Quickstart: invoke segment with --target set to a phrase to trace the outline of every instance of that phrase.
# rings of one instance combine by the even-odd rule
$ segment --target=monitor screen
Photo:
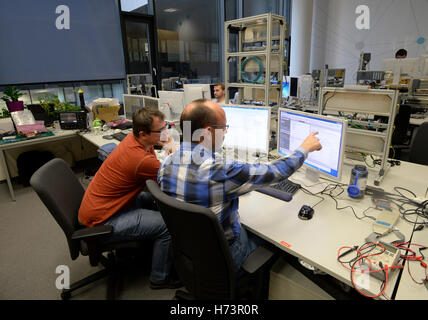
[[[283,98],[287,98],[290,94],[290,89],[289,82],[283,82],[282,95]]]
[[[159,98],[156,98],[148,96],[143,96],[144,98],[144,107],[154,111],[159,110]]]
[[[223,110],[225,111],[227,123],[229,127],[225,136],[224,146],[239,150],[256,151],[266,153],[268,153],[269,149],[270,121],[270,113],[271,111],[269,107],[260,107],[244,105],[222,105]]]
[[[211,94],[211,89],[209,84],[183,84],[185,103],[186,106],[193,101],[199,99],[212,99]]]
[[[60,122],[63,123],[77,123],[76,113],[72,112],[62,112],[58,115],[60,115]]]
[[[289,80],[290,88],[289,95],[292,97],[298,97],[298,78],[296,77],[290,77],[290,82]]]
[[[132,116],[135,111],[139,109],[144,107],[144,101],[143,96],[137,95],[123,94],[123,102],[125,118],[128,120],[132,121]]]
[[[298,148],[306,137],[313,132],[318,132],[317,136],[323,148],[319,151],[310,152],[305,162],[305,165],[321,172],[332,178],[340,180],[342,168],[344,152],[344,141],[347,124],[346,120],[292,110],[283,108],[279,108],[278,135],[278,152],[282,155],[288,155]]]
[[[382,66],[384,71],[391,71],[395,74],[396,72],[400,76],[407,76],[411,77],[416,76],[418,75],[420,60],[420,59],[415,58],[397,59],[393,58],[391,59],[383,59],[382,62]]]
[[[170,121],[175,121],[180,119],[181,114],[184,109],[184,93],[177,91],[158,91],[159,97],[159,110],[165,114],[165,120]]]

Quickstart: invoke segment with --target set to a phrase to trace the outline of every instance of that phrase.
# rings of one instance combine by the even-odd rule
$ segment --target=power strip
[[[385,274],[383,271],[379,271],[387,266],[389,267],[397,265],[400,255],[400,250],[392,245],[379,241],[375,248],[370,252],[371,256],[373,254],[379,253],[383,251],[384,253],[373,256],[364,259],[363,265],[365,265],[371,272],[369,274],[374,277],[382,281],[385,281]],[[388,269],[388,273],[389,272],[396,269]],[[369,258],[370,262],[366,260]]]

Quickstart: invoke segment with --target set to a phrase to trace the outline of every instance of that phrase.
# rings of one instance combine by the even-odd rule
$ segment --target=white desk
[[[102,137],[105,135],[110,135],[114,133],[116,131],[112,130],[109,130],[107,131],[102,132],[102,134],[91,132],[85,132],[79,133],[82,137],[91,143],[99,148],[101,146],[108,143],[114,143],[117,145],[121,142],[115,139],[106,139]],[[161,150],[155,150],[156,155],[159,161],[163,161],[167,155],[165,151]]]
[[[321,199],[298,191],[291,202],[284,202],[257,192],[253,192],[240,198],[239,211],[243,225],[253,232],[286,252],[307,262],[345,283],[352,286],[350,279],[350,271],[346,269],[337,261],[338,249],[343,246],[363,245],[365,238],[371,234],[373,220],[366,218],[358,221],[350,209],[336,210],[335,203],[331,198],[324,196],[325,200],[314,208],[315,212],[313,218],[307,221],[300,220],[297,216],[300,207],[304,204],[313,206]],[[391,168],[379,187],[392,192],[395,185],[408,188],[419,196],[423,196],[428,182],[417,177],[428,176],[428,167],[402,162],[401,166]],[[348,197],[346,191],[337,198],[340,208],[351,204],[359,217],[363,216],[362,212],[373,204],[368,196],[361,200],[355,200]],[[412,233],[413,226],[400,218],[396,226],[408,241]],[[371,276],[368,295],[375,295],[379,293],[381,282]],[[396,270],[390,274],[386,293],[389,297],[392,293],[397,279],[398,271]],[[348,183],[352,166],[344,165],[342,183]],[[396,236],[392,233],[380,240],[388,242],[396,240]],[[292,180],[301,183],[298,178],[304,175],[298,171]],[[369,168],[369,185],[373,185],[373,179],[374,175]],[[371,210],[366,213],[376,217],[378,211]],[[319,192],[319,189],[306,188],[313,192]]]
[[[408,267],[410,267],[410,271],[415,281],[420,282],[425,278],[425,272],[421,265],[416,261],[407,261],[403,271],[402,275],[396,295],[396,299],[405,300],[428,300],[428,290],[426,286],[422,284],[418,284],[414,282],[409,274]],[[423,230],[419,231],[414,231],[411,243],[428,246],[428,229],[424,228]],[[422,251],[425,258],[424,260],[428,265],[428,249],[423,251]],[[417,250],[418,246],[411,246],[411,250],[416,249],[417,256],[420,252]]]
[[[7,165],[7,162],[5,158],[5,154],[6,150],[23,147],[26,146],[33,145],[50,142],[52,141],[70,138],[75,137],[78,131],[76,130],[59,130],[55,131],[53,136],[43,137],[25,140],[17,142],[8,143],[0,145],[0,155],[1,161],[3,166],[4,174],[6,178],[12,200],[15,201],[15,197],[13,188],[10,177],[9,169]]]
[[[79,135],[94,145],[98,147],[108,143],[112,143],[119,144],[120,141],[119,141],[115,139],[106,139],[102,137],[105,135],[110,135],[114,133],[114,130],[109,130],[100,133],[96,133],[92,131],[90,132],[83,132],[79,133]]]

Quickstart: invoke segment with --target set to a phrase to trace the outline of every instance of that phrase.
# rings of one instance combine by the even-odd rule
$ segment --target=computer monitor
[[[421,55],[420,60],[420,67],[419,65],[420,71],[420,77],[423,78],[428,78],[428,55]]]
[[[418,76],[419,70],[419,63],[420,59],[416,58],[408,58],[404,59],[397,59],[400,60],[401,66],[400,70],[402,75],[406,75],[409,77],[413,77]]]
[[[312,75],[308,74],[304,75],[299,76],[298,84],[298,96],[300,101],[303,102],[308,102],[312,101],[312,93],[314,85],[314,81],[312,77]]]
[[[152,97],[148,96],[143,96],[144,100],[144,107],[149,109],[152,110],[159,110],[159,98]]]
[[[229,125],[224,141],[223,146],[227,148],[233,148],[237,150],[244,150],[248,152],[259,152],[267,154],[269,150],[270,124],[270,117],[271,109],[268,107],[264,107],[244,105],[222,105],[223,110],[225,111],[227,124]]]
[[[132,121],[132,116],[135,111],[139,109],[144,107],[144,96],[138,95],[127,94],[123,94],[123,103],[125,118],[128,120]]]
[[[211,94],[210,85],[208,84],[183,84],[185,103],[186,106],[193,101],[199,99],[212,99]]]
[[[382,59],[382,67],[384,71],[392,71],[394,77],[393,82],[395,84],[399,83],[400,77],[405,77],[412,78],[418,76],[419,70],[420,59],[415,58],[397,59],[394,58],[390,59]]]
[[[181,114],[184,109],[184,92],[174,91],[158,91],[159,97],[159,110],[164,113],[166,121],[176,121],[180,119]]]
[[[337,181],[341,180],[342,169],[344,154],[346,129],[347,127],[347,121],[343,119],[292,110],[283,108],[279,108],[278,127],[278,153],[285,156],[290,154],[297,149],[308,135],[313,132],[318,132],[317,136],[323,148],[319,151],[310,152],[304,163],[308,171],[317,173],[315,175],[323,174],[332,179]]]
[[[170,79],[162,79],[161,82],[162,86],[162,90],[169,91],[174,89],[174,85],[172,80]]]
[[[298,96],[298,84],[299,78],[297,77],[291,77],[287,76],[287,81],[289,84],[289,96],[292,97],[297,98]]]
[[[283,98],[287,98],[290,94],[290,86],[289,82],[285,81],[283,83],[282,92],[282,96]]]

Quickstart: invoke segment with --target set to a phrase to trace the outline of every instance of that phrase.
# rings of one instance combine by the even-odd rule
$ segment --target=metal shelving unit
[[[285,17],[270,13],[259,15],[240,19],[225,21],[225,79],[226,101],[229,101],[230,88],[237,88],[239,93],[239,99],[237,103],[241,104],[243,100],[258,101],[263,101],[264,106],[274,102],[279,106],[281,101],[282,83],[285,68],[284,64],[285,34],[287,29]],[[247,79],[242,76],[241,69],[244,63],[245,68],[244,72],[253,73],[258,73],[257,80]]]
[[[390,147],[398,96],[397,91],[393,90],[370,89],[364,90],[355,90],[342,88],[324,87],[321,91],[319,98],[318,110],[319,114],[329,114],[341,116],[351,115],[351,120],[348,117],[348,126],[346,138],[346,150],[348,158],[353,153],[362,153],[379,157],[381,159],[381,163],[378,175],[374,180],[375,185],[379,185],[382,179],[386,174],[390,166],[387,161]],[[357,114],[365,114],[369,118],[366,120],[353,120],[352,117]],[[387,118],[387,123],[382,123],[374,121],[374,116],[381,116]]]

